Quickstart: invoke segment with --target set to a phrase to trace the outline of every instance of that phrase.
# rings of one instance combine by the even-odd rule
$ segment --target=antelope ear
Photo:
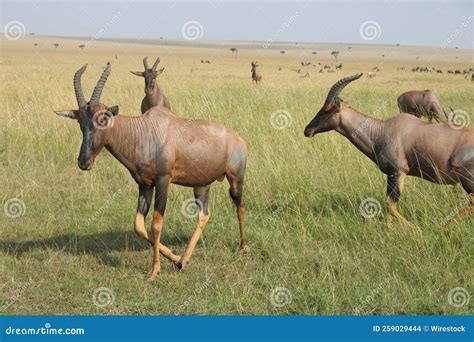
[[[142,77],[144,76],[144,73],[143,72],[135,71],[130,71],[132,74],[137,76]]]
[[[118,115],[119,113],[119,106],[115,105],[117,106],[113,106],[108,108],[108,112],[109,112],[114,116]]]
[[[163,72],[165,69],[165,67],[163,67],[158,70],[154,72],[155,77],[156,77],[162,73],[163,73]]]
[[[62,111],[55,111],[56,114],[63,117],[70,119],[77,120],[77,110],[64,110]]]

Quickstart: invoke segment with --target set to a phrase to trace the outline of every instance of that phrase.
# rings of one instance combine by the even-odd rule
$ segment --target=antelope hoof
[[[155,280],[159,271],[156,271],[152,269],[152,270],[149,271],[146,276],[146,279],[149,281]]]
[[[184,269],[185,265],[184,261],[181,259],[178,261],[174,263],[176,264],[174,264],[176,268],[178,271],[182,271]]]
[[[249,254],[250,252],[250,247],[246,244],[241,244],[239,253],[244,256]]]

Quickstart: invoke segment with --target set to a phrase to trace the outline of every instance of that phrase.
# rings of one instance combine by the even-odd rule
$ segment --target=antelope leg
[[[195,230],[190,240],[180,261],[176,265],[178,269],[183,269],[189,261],[193,251],[210,217],[210,213],[209,211],[208,204],[209,186],[204,187],[194,188],[194,194],[197,206],[199,211],[198,220]]]

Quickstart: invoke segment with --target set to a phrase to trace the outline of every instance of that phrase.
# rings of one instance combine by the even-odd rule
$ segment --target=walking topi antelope
[[[151,68],[149,66],[147,60],[148,56],[143,59],[144,68],[144,72],[136,71],[131,71],[131,73],[135,75],[140,77],[144,77],[145,81],[145,96],[142,101],[141,106],[141,110],[142,114],[146,112],[149,109],[156,106],[165,107],[171,110],[170,104],[163,91],[159,86],[156,80],[157,77],[164,71],[164,67],[156,71],[156,69],[160,61],[159,56]]]
[[[257,61],[252,61],[251,63],[252,69],[251,67],[251,72],[252,82],[254,82],[258,85],[262,79],[262,75],[261,73],[257,71],[257,67],[259,66]]]
[[[406,113],[414,115],[418,117],[426,116],[430,123],[434,119],[438,122],[446,122],[449,118],[434,93],[430,90],[426,90],[422,91],[409,91],[402,94],[396,99],[401,113]]]
[[[351,82],[360,78],[361,73],[340,80],[331,87],[323,106],[305,129],[304,133],[306,137],[312,137],[316,134],[334,130],[343,135],[364,154],[377,164],[380,170],[387,175],[387,189],[389,214],[397,218],[405,224],[409,223],[397,210],[396,205],[402,192],[404,180],[407,175],[422,178],[435,183],[444,184],[453,184],[460,183],[469,196],[470,204],[459,212],[458,218],[467,217],[474,209],[474,129],[465,128],[455,129],[444,123],[430,124],[408,114],[400,114],[385,120],[381,120],[369,117],[352,108],[345,102],[339,98],[340,92]]]
[[[147,278],[154,279],[160,270],[159,252],[173,263],[181,270],[189,261],[194,248],[210,217],[208,198],[211,184],[216,180],[221,181],[226,177],[230,185],[229,193],[236,207],[241,239],[240,247],[245,252],[247,248],[247,240],[244,228],[244,212],[242,200],[247,154],[246,145],[243,139],[234,132],[222,125],[199,120],[193,120],[179,117],[165,107],[154,107],[141,116],[128,116],[118,115],[118,106],[108,107],[100,102],[101,94],[112,66],[108,63],[93,92],[90,101],[86,102],[81,86],[81,77],[87,66],[86,64],[74,74],[74,88],[79,110],[56,111],[58,115],[78,121],[83,137],[78,159],[78,165],[81,170],[90,170],[96,157],[104,147],[121,163],[127,168],[138,185],[139,195],[134,227],[136,233],[153,246],[153,262]],[[169,248],[160,243],[168,191],[171,183],[193,188],[195,201],[199,212],[196,228],[182,256],[175,255]],[[149,237],[145,225],[145,219],[149,210],[154,190],[155,194],[152,228],[153,236]]]

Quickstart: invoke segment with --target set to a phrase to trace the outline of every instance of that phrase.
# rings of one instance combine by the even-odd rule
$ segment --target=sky
[[[5,33],[15,28],[40,35],[71,36],[105,38],[175,39],[232,40],[275,42],[282,41],[303,42],[419,45],[423,46],[473,48],[474,24],[474,2],[470,0],[408,1],[402,0],[356,1],[220,1],[214,0],[186,2],[182,1],[146,1],[142,0],[102,1],[20,1],[1,0],[0,30]]]

